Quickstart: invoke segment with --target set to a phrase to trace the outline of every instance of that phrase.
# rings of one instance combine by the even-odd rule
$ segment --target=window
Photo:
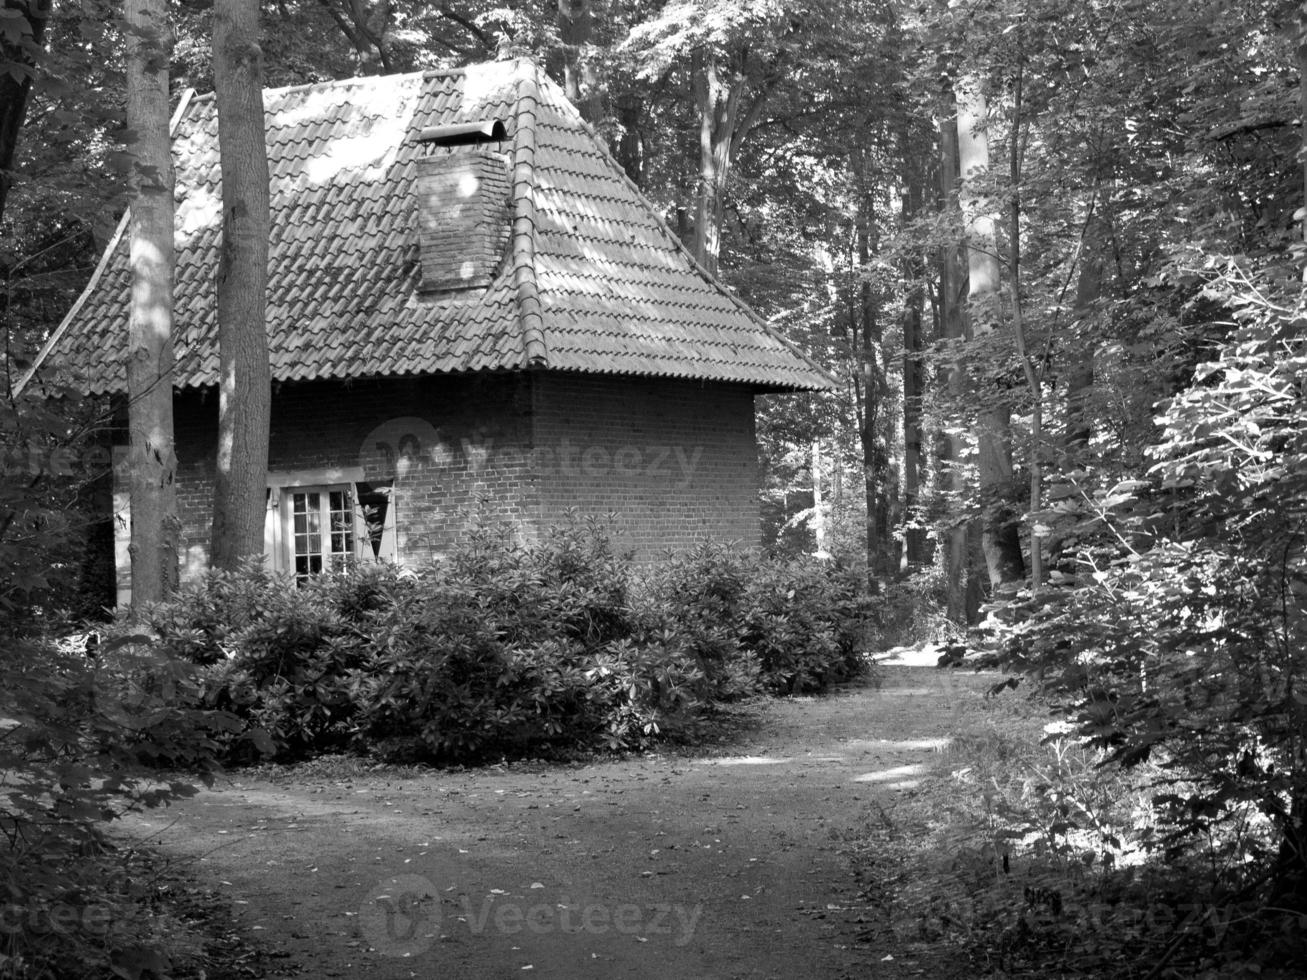
[[[291,550],[296,578],[300,581],[325,570],[341,571],[354,555],[354,510],[353,495],[348,489],[306,488],[290,490],[289,495],[293,526]]]
[[[265,530],[265,549],[275,570],[294,574],[301,584],[314,574],[341,570],[353,561],[396,561],[394,516],[390,483],[357,482],[308,484],[304,477],[344,475],[335,473],[313,474],[271,474]]]

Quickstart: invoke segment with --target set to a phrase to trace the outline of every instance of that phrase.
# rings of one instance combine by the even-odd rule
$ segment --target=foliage
[[[171,928],[141,905],[150,896],[147,883],[131,881],[114,859],[101,825],[131,809],[157,806],[196,792],[189,782],[161,776],[161,769],[191,772],[208,784],[217,770],[219,739],[239,729],[241,723],[229,714],[195,708],[200,682],[196,668],[166,655],[140,636],[129,635],[101,646],[94,661],[81,652],[16,640],[0,648],[0,667],[6,680],[0,699],[0,834],[0,901],[6,917],[0,935],[0,976],[21,978],[55,976],[139,976],[146,967],[164,977],[168,959],[158,946]]]
[[[0,537],[0,636],[53,630],[71,620],[104,617],[103,608],[112,601],[111,569],[108,564],[113,534],[106,515],[97,511],[106,497],[111,457],[108,449],[98,445],[91,434],[98,421],[92,407],[56,402],[22,405],[22,411],[0,400]]]
[[[1265,908],[1257,891],[1246,888],[1250,870],[1239,854],[1213,838],[1165,863],[1157,847],[1165,832],[1152,805],[1153,783],[1165,770],[1148,762],[1128,771],[1103,765],[1108,751],[1087,747],[1063,723],[1046,724],[1048,704],[1038,697],[961,695],[950,741],[928,778],[904,801],[858,837],[854,858],[864,884],[861,897],[886,918],[901,960],[930,952],[941,961],[969,960],[962,974],[1019,977],[1090,977],[1113,980],[1168,976],[1201,977],[1298,976],[1304,968],[1301,918]],[[1246,823],[1228,835],[1246,848],[1266,844],[1266,828]]]
[[[1307,795],[1304,633],[1307,402],[1302,306],[1294,283],[1280,303],[1275,279],[1253,280],[1238,263],[1211,279],[1211,291],[1236,318],[1231,340],[1218,349],[1216,359],[1198,368],[1190,385],[1164,406],[1150,479],[1119,484],[1093,505],[1114,541],[1082,556],[1092,572],[1080,587],[1038,596],[1003,612],[1015,618],[1002,632],[1014,665],[1031,673],[1067,713],[1084,745],[1104,751],[1105,762],[1128,768],[1148,762],[1159,767],[1152,784],[1163,833],[1155,843],[1173,853],[1201,843],[1234,869],[1229,887],[1259,889],[1272,905],[1307,912]],[[1235,832],[1245,827],[1262,828],[1260,835]]]
[[[477,532],[439,564],[412,573],[387,566],[361,566],[298,586],[253,564],[236,573],[216,572],[150,613],[164,650],[203,666],[201,703],[233,712],[289,757],[349,747],[393,758],[462,761],[563,750],[638,747],[683,730],[715,702],[758,692],[810,693],[861,672],[870,605],[853,574],[819,563],[765,561],[708,544],[640,581],[630,560],[614,553],[601,526],[576,522],[552,529],[540,543],[525,547],[491,531]],[[249,756],[249,738],[232,743],[234,758]]]
[[[820,690],[831,684],[849,679],[864,669],[863,654],[868,648],[874,605],[863,589],[863,576],[840,565],[806,558],[790,561],[760,559],[706,543],[680,556],[670,556],[650,585],[657,612],[673,629],[699,664],[718,698],[730,698],[750,693],[755,687],[774,693],[802,693]]]
[[[699,706],[696,674],[673,649],[661,657],[635,641],[626,596],[629,569],[595,527],[554,528],[540,545],[519,548],[487,532],[478,535],[443,567],[429,570],[406,596],[375,619],[370,658],[352,684],[361,709],[359,737],[388,754],[444,759],[480,758],[490,753],[523,754],[548,748],[603,744],[613,748],[638,746],[659,733],[666,716]]]
[[[235,572],[211,571],[203,580],[186,587],[174,600],[150,608],[146,619],[168,654],[204,667],[198,701],[228,711],[244,719],[259,741],[236,740],[229,748],[239,758],[248,758],[251,750],[276,747],[289,756],[343,746],[352,735],[356,704],[349,687],[350,673],[361,665],[366,654],[366,629],[376,611],[392,604],[394,591],[404,586],[393,568],[385,566],[360,567],[345,576],[316,578],[301,589],[290,579],[271,574],[260,560],[251,560]]]
[[[883,621],[881,627],[882,647],[936,643],[960,639],[966,632],[944,615],[946,582],[942,570],[936,565],[929,565],[901,580],[888,583],[885,590]]]
[[[758,657],[764,684],[770,691],[794,694],[821,690],[857,675],[862,669],[870,622],[870,603],[862,590],[862,577],[821,561],[813,559],[789,563],[767,562],[761,565],[744,591],[739,643]]]
[[[761,689],[760,666],[756,653],[741,646],[738,627],[744,591],[749,579],[749,558],[727,548],[705,543],[686,553],[669,557],[644,583],[645,614],[650,632],[661,628],[696,664],[713,699],[729,701],[752,694]]]

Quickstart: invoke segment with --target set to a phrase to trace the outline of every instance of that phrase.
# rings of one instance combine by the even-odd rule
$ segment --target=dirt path
[[[767,705],[759,729],[731,749],[700,756],[656,755],[576,766],[517,765],[398,778],[393,775],[245,778],[129,825],[128,831],[194,863],[195,874],[223,884],[248,932],[288,951],[286,976],[392,978],[533,977],[550,978],[937,977],[954,972],[944,964],[905,959],[860,914],[839,842],[912,789],[946,735],[960,699],[974,698],[980,679],[919,668],[889,667],[882,685],[853,687],[833,696]]]

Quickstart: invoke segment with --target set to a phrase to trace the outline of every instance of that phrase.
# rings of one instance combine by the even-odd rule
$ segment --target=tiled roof
[[[697,265],[589,131],[558,88],[527,61],[490,63],[457,71],[355,79],[264,92],[271,185],[271,224],[267,319],[273,378],[283,380],[536,368],[742,382],[773,390],[826,388],[831,380]],[[512,160],[512,230],[508,257],[487,288],[456,293],[421,294],[413,183],[416,160],[426,150],[416,137],[426,127],[495,117],[506,120]],[[198,97],[184,107],[174,127],[177,174],[175,319],[176,385],[211,386],[217,377],[215,276],[221,219],[216,107],[212,97]],[[126,235],[116,236],[82,298],[43,351],[77,387],[95,393],[124,389],[129,285]]]

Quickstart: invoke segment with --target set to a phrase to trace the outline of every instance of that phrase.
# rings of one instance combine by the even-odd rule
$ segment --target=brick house
[[[614,517],[616,545],[646,559],[705,537],[756,543],[759,536],[753,395],[828,388],[831,380],[696,264],[559,91],[530,61],[519,59],[452,71],[354,79],[265,92],[272,203],[267,320],[274,383],[266,543],[273,567],[304,575],[347,557],[420,562],[442,553],[475,521],[506,524],[528,541],[569,510]],[[212,97],[185,98],[175,117],[177,279],[174,329],[176,436],[185,575],[206,565],[217,423],[215,285],[221,217],[216,111]],[[85,291],[32,369],[55,370],[88,394],[122,395],[130,277],[122,224]],[[120,602],[126,595],[126,493],[117,492]]]

